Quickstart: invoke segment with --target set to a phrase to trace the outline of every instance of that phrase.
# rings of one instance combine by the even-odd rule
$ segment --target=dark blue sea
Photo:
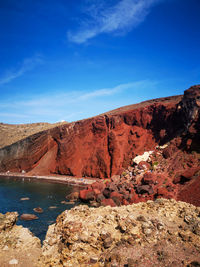
[[[19,213],[19,217],[24,213],[29,213],[34,214],[39,217],[39,219],[30,221],[23,221],[18,219],[17,225],[22,225],[25,227],[29,228],[29,230],[42,240],[44,240],[48,227],[48,225],[53,224],[60,213],[67,209],[71,209],[71,208],[80,203],[72,204],[61,204],[61,201],[67,201],[65,197],[68,194],[73,191],[74,187],[64,184],[49,183],[36,181],[27,180],[24,177],[24,180],[17,178],[7,178],[0,178],[0,213],[4,213],[13,211],[17,211]],[[37,207],[41,207],[44,211],[43,213],[37,213],[32,210]],[[31,199],[23,201],[19,199],[27,197]],[[54,206],[57,208],[51,209],[48,208]]]

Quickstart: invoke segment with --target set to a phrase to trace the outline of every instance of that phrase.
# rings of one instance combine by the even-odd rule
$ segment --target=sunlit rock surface
[[[34,267],[38,266],[38,259],[41,253],[41,244],[40,240],[31,233],[28,229],[21,226],[17,226],[16,223],[18,216],[18,212],[8,212],[5,214],[0,214],[0,266],[8,266],[16,264],[15,266],[19,266],[23,267],[28,266]]]
[[[63,212],[57,219],[56,223],[50,226],[45,239],[40,260],[41,266],[128,266],[152,266],[186,266],[193,261],[200,262],[200,209],[190,204],[173,200],[160,199],[154,202],[152,201],[125,206],[112,208],[110,206],[97,208],[88,208],[88,206],[78,206],[69,211]]]

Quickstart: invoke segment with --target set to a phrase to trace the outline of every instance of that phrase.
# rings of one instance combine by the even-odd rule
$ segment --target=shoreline
[[[82,176],[82,178],[67,176],[61,175],[63,176],[56,175],[58,176],[38,175],[30,176],[25,174],[17,173],[0,173],[0,179],[3,178],[13,178],[26,180],[31,181],[38,181],[52,183],[66,184],[70,185],[75,186],[85,187],[95,182],[100,179],[84,178]]]

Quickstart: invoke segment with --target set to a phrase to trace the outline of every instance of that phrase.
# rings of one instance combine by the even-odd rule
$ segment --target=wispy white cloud
[[[148,86],[152,86],[156,84],[155,82],[147,80],[141,80],[143,81],[139,81],[122,84],[115,86],[116,87],[105,88],[94,90],[82,92],[80,91],[75,91],[68,93],[63,93],[64,90],[60,90],[63,92],[54,94],[37,96],[37,98],[29,99],[31,100],[19,101],[18,101],[8,105],[20,106],[23,106],[29,108],[36,109],[36,111],[34,112],[40,113],[40,111],[45,112],[45,109],[48,109],[48,113],[52,113],[52,106],[55,108],[62,108],[60,107],[65,106],[68,104],[75,104],[79,103],[84,100],[85,101],[89,101],[94,99],[96,100],[105,97],[110,96],[121,93],[122,92],[129,89],[135,90],[147,88]],[[3,104],[0,104],[0,108],[1,106]]]
[[[139,25],[146,17],[150,11],[150,8],[156,3],[162,0],[121,0],[117,2],[114,6],[107,6],[105,0],[96,3],[88,7],[85,15],[87,15],[87,20],[81,21],[81,24],[79,30],[74,32],[72,31],[68,31],[68,37],[69,41],[74,42],[79,44],[83,43],[92,38],[102,33],[123,33],[129,31],[133,28]]]
[[[0,78],[0,86],[6,84],[19,77],[23,75],[27,72],[33,69],[38,65],[42,64],[44,62],[41,56],[39,55],[35,55],[35,56],[31,58],[27,58],[23,60],[23,61],[19,67],[11,70],[9,70],[1,77]]]
[[[13,99],[1,101],[0,106],[0,115],[6,122],[11,121],[18,120],[18,122],[30,122],[45,121],[54,122],[62,119],[70,121],[93,116],[102,113],[119,106],[116,106],[116,99],[119,99],[120,106],[131,102],[122,103],[120,99],[128,94],[132,95],[133,101],[136,101],[139,90],[144,92],[156,87],[157,82],[145,80],[127,83],[121,84],[116,86],[107,88],[101,88],[97,90],[84,91],[74,91],[69,93],[65,93],[64,90],[57,90],[56,93],[40,95],[35,95],[27,97],[23,96],[13,97]],[[130,101],[130,99],[126,99],[126,101]]]
[[[79,97],[79,100],[87,100],[93,98],[107,96],[115,94],[120,92],[124,90],[132,88],[133,89],[138,87],[147,82],[148,81],[138,81],[140,82],[135,82],[123,84],[121,84],[115,87],[111,88],[106,88],[92,91],[84,94]]]

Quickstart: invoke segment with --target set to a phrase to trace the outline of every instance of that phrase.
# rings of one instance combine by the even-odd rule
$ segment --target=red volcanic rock
[[[156,99],[138,104],[120,108],[92,118],[71,123],[38,133],[7,147],[0,149],[0,172],[20,172],[25,171],[30,175],[42,175],[55,174],[96,178],[108,178],[106,183],[95,182],[86,189],[79,192],[80,199],[84,201],[95,200],[106,205],[108,202],[113,205],[130,202],[130,203],[152,199],[157,196],[162,197],[180,196],[181,191],[184,199],[189,200],[194,192],[198,192],[193,183],[197,178],[199,167],[200,141],[200,86],[194,86],[184,92],[184,96],[179,96]],[[133,165],[133,158],[149,151],[154,151],[151,155],[152,168],[148,162],[141,162],[137,165]],[[168,145],[163,151],[161,145]],[[188,188],[192,190],[189,197]],[[146,169],[153,171],[145,173]]]
[[[123,195],[117,192],[113,192],[110,194],[110,198],[113,198],[111,199],[116,198],[118,198],[121,202],[123,198]]]
[[[164,158],[168,159],[168,158],[172,157],[172,156],[174,152],[172,148],[173,147],[168,147],[163,150],[163,154]]]
[[[147,194],[145,193],[149,194],[149,195],[154,193],[153,189],[151,185],[139,185],[141,186],[137,186],[137,190],[136,190],[138,194]]]
[[[116,206],[115,202],[111,199],[103,199],[101,202],[102,205],[104,206],[108,206],[115,207]]]
[[[200,168],[191,168],[187,170],[182,173],[181,176],[185,178],[186,179],[190,180],[195,174],[199,169]]]
[[[122,202],[123,205],[129,205],[129,202],[125,199],[123,199]]]
[[[110,198],[111,191],[107,188],[105,188],[103,192],[103,194],[106,198]]]
[[[97,195],[101,194],[101,191],[98,189],[93,189],[94,194]]]
[[[179,191],[177,198],[177,200],[184,201],[190,203],[199,207],[200,207],[200,176],[199,176],[192,180]]]
[[[192,179],[196,172],[199,171],[200,167],[193,167],[195,168],[190,168],[184,171],[180,174],[175,177],[173,181],[174,184],[180,183],[183,184],[186,182],[187,182]]]
[[[79,193],[79,197],[82,201],[86,201],[87,202],[91,200],[94,200],[95,198],[95,194],[93,190],[89,189],[83,189],[85,190],[81,190]]]
[[[193,139],[188,139],[186,143],[187,149],[189,150],[191,148],[192,140]]]
[[[160,130],[166,128],[166,134],[170,123],[166,120],[169,120],[169,115],[173,113],[176,109],[176,104],[180,101],[181,97],[173,97],[160,99],[126,107],[115,110],[103,115],[88,119],[71,123],[38,133],[7,147],[0,150],[0,171],[20,172],[24,170],[32,175],[37,175],[60,174],[81,177],[85,177],[106,178],[118,174],[122,168],[127,168],[136,154],[142,154],[153,149],[159,141],[159,134]]]
[[[147,185],[154,184],[157,179],[157,176],[154,174],[150,172],[146,172],[148,173],[145,173],[141,181],[143,185]]]
[[[138,164],[138,168],[142,170],[148,170],[152,167],[151,166],[148,162],[142,161]]]
[[[161,197],[169,199],[173,197],[172,196],[165,187],[161,187],[159,188],[158,188],[157,192],[158,198]]]
[[[99,203],[101,203],[103,199],[105,199],[104,195],[102,194],[98,194],[96,197],[96,201]]]
[[[140,199],[138,195],[136,194],[134,194],[131,199],[130,202],[130,204],[135,203],[141,202],[140,201]]]
[[[102,182],[96,182],[92,184],[91,187],[93,190],[96,189],[100,191],[101,192],[105,189],[106,185]]]

